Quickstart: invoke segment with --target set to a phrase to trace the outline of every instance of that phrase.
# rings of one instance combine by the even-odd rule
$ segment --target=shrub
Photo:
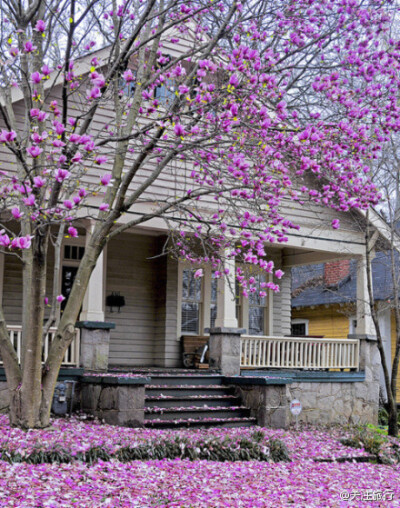
[[[122,462],[127,462],[135,460],[150,460],[173,459],[177,458],[193,460],[226,461],[232,462],[237,461],[247,461],[251,460],[277,462],[290,460],[288,449],[284,443],[278,439],[272,439],[265,441],[263,432],[258,431],[248,438],[243,438],[236,440],[227,436],[222,439],[216,437],[194,441],[184,438],[178,437],[174,440],[166,439],[155,442],[149,442],[138,446],[121,448],[114,453],[110,453],[101,447],[94,447],[84,452],[80,452],[74,455],[60,448],[48,451],[36,450],[27,455],[2,449],[0,458],[10,463],[25,462],[32,464],[49,463],[67,463],[79,460],[91,464],[97,460],[108,461],[116,459]]]

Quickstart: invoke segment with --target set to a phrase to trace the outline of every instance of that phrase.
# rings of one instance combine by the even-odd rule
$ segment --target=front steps
[[[190,372],[152,373],[150,384],[146,386],[145,397],[145,427],[152,428],[171,428],[188,427],[193,428],[216,427],[234,427],[251,426],[257,423],[255,418],[250,417],[250,410],[242,405],[240,399],[234,395],[234,388],[222,384],[222,376],[212,373],[196,373]]]

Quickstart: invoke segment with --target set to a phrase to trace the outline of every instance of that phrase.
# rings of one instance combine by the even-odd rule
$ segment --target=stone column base
[[[234,328],[210,328],[209,351],[209,359],[210,368],[212,368],[220,370],[222,375],[227,376],[233,376],[240,375],[240,338],[241,334],[245,333],[246,330]]]
[[[97,372],[107,371],[108,367],[110,334],[110,330],[115,328],[115,323],[86,321],[82,321],[75,324],[81,330],[80,335],[80,366],[89,371],[99,371]]]

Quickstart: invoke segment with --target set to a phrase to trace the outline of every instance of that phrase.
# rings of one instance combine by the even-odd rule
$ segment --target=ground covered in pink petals
[[[111,453],[125,446],[134,447],[146,443],[179,437],[193,440],[229,437],[234,440],[252,435],[256,431],[263,431],[265,443],[272,437],[283,441],[289,449],[291,462],[266,462],[250,461],[222,462],[199,460],[153,460],[122,463],[114,459],[106,462],[100,460],[91,465],[75,459],[69,464],[46,464],[10,463],[0,460],[0,507],[15,508],[64,508],[76,506],[82,508],[119,507],[209,508],[312,507],[400,507],[400,466],[352,462],[321,462],[368,455],[365,450],[345,446],[338,441],[344,435],[342,430],[322,430],[311,428],[298,431],[272,430],[258,427],[231,429],[169,430],[119,428],[74,418],[52,420],[52,428],[26,432],[9,427],[6,416],[0,416],[0,447],[4,456],[7,451],[20,452],[22,462],[31,452],[40,450],[45,452],[61,449],[75,455],[99,446]]]
[[[178,459],[173,461],[153,461],[124,464],[116,462],[99,462],[91,466],[80,463],[55,465],[0,464],[0,506],[24,508],[65,507],[95,508],[100,507],[167,507],[194,508],[245,507],[249,508],[270,507],[344,507],[351,506],[374,507],[389,507],[400,506],[400,470],[396,467],[367,464],[298,462],[274,464],[254,461],[229,463],[222,463],[202,461],[183,461]],[[342,500],[343,492],[355,496],[352,501]],[[387,499],[368,501],[374,495],[379,497],[379,493]]]
[[[215,437],[223,438],[228,436],[234,439],[239,439],[250,436],[257,430],[263,430],[266,441],[271,438],[279,438],[285,443],[289,451],[291,460],[314,459],[338,459],[344,457],[357,457],[369,455],[361,448],[357,449],[341,444],[339,440],[341,436],[333,432],[317,430],[313,428],[297,432],[271,429],[256,427],[224,429],[216,428],[210,429],[180,430],[140,429],[123,428],[77,419],[54,419],[50,429],[25,431],[10,427],[6,416],[0,414],[0,449],[3,453],[7,451],[17,453],[24,457],[35,451],[47,452],[61,449],[73,455],[85,452],[92,448],[102,447],[107,453],[114,453],[119,449],[125,447],[134,447],[150,441],[157,442],[167,438],[173,439],[177,437],[187,438],[193,441]]]

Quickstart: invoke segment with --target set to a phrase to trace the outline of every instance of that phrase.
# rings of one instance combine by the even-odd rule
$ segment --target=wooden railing
[[[79,341],[80,337],[79,330],[75,329],[75,337],[66,352],[63,360],[62,365],[75,366],[79,366],[79,353],[80,343]],[[19,361],[21,361],[21,346],[22,326],[11,325],[7,327],[10,339],[17,353]],[[43,362],[47,359],[50,346],[56,332],[56,328],[51,328],[45,338],[43,346],[42,357]],[[2,362],[0,358],[0,365]]]
[[[300,337],[293,337],[241,336],[241,368],[270,368],[293,369],[359,369],[359,341],[355,339],[340,339],[326,338],[320,339]]]

